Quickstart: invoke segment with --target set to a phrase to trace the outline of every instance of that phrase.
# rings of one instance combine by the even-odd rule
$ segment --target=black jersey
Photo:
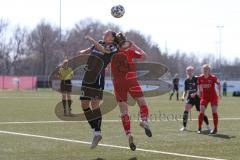
[[[84,77],[83,79],[84,83],[97,83],[99,75],[104,76],[105,76],[104,73],[105,69],[110,62],[114,54],[117,53],[118,50],[117,45],[113,44],[115,43],[109,44],[107,44],[102,41],[99,41],[99,44],[103,46],[105,48],[111,52],[107,54],[100,51],[94,46],[91,47],[91,53],[88,59],[85,69],[86,73],[85,71]]]
[[[192,79],[187,78],[184,83],[184,86],[185,92],[189,92],[188,95],[189,97],[187,98],[189,98],[191,94],[197,92],[198,88],[197,86],[198,82],[196,81],[198,81],[196,76],[193,76]]]
[[[178,88],[179,84],[179,78],[174,78],[173,81],[174,88]]]
[[[91,54],[101,59],[104,65],[103,64],[103,68],[106,68],[107,66],[110,62],[114,54],[117,53],[118,49],[117,45],[113,43],[109,44],[106,43],[100,40],[99,43],[101,45],[105,48],[111,52],[107,54],[105,53],[100,52],[102,51],[96,50],[98,49],[94,46],[92,46],[91,50],[92,48],[92,50]]]

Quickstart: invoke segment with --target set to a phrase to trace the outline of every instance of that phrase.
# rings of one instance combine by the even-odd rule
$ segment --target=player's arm
[[[219,80],[217,78],[216,85],[217,83],[218,95],[221,99],[222,96],[221,91],[222,89],[220,88],[222,88]]]
[[[196,95],[198,95],[200,97],[202,94],[202,88],[201,84],[198,84],[197,88],[197,92]]]
[[[135,50],[135,57],[133,58],[141,58],[141,60],[145,60],[147,58],[147,54],[139,47],[133,42],[131,42],[131,47],[130,48],[134,50]]]
[[[187,84],[185,80],[184,85],[184,90],[181,100],[182,98],[182,101],[186,98],[188,93],[187,88]]]
[[[90,36],[86,36],[85,38],[91,42],[92,44],[93,42],[93,44],[97,49],[98,50],[103,53],[109,54],[112,53],[109,49],[107,49],[101,45],[100,45],[98,41],[97,41],[93,38]]]
[[[185,99],[186,99],[188,91],[187,93],[186,89],[183,93],[183,94],[181,98],[183,102]]]
[[[83,54],[90,54],[92,50],[91,46],[90,48],[88,48],[84,50],[79,51],[76,53],[80,55]]]

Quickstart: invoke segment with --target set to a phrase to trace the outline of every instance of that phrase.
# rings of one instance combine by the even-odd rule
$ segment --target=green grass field
[[[182,120],[173,120],[173,117],[181,118],[184,103],[181,101],[168,101],[168,94],[161,96],[146,99],[149,103],[151,115],[159,121],[152,121],[151,126],[153,134],[153,138],[148,138],[140,127],[138,122],[131,121],[132,130],[138,150],[134,152],[128,149],[128,142],[124,134],[120,121],[104,121],[102,127],[103,139],[100,146],[93,150],[89,149],[92,136],[92,132],[86,122],[55,122],[59,121],[54,112],[55,105],[59,102],[61,97],[57,92],[46,90],[36,92],[30,91],[21,92],[11,91],[0,91],[0,160],[75,160],[157,160],[161,159],[165,160],[172,159],[179,160],[202,159],[233,159],[237,160],[240,156],[240,98],[224,97],[219,107],[219,117],[222,118],[219,122],[219,134],[215,136],[210,136],[207,134],[196,134],[197,126],[197,113],[193,107],[191,115],[191,119],[188,124],[188,131],[184,132],[178,131],[182,126]],[[119,120],[119,111],[116,107],[112,112],[104,115],[104,120]],[[73,113],[77,113],[81,112],[80,103],[77,96],[73,96]],[[139,108],[135,107],[130,107],[131,117],[136,117]],[[212,118],[210,106],[207,111],[207,115]],[[212,120],[210,122],[212,127]]]

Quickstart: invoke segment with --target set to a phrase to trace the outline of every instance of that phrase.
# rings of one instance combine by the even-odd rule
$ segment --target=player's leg
[[[64,114],[65,117],[67,114],[66,110],[67,100],[66,92],[64,91],[62,91],[62,102]]]
[[[205,110],[208,104],[208,101],[207,101],[203,99],[200,101],[200,110],[198,118],[198,132],[196,132],[200,134],[202,130],[202,125],[204,118]]]
[[[128,106],[127,102],[123,101],[118,103],[120,108],[121,116],[122,124],[127,137],[129,142],[129,145],[130,149],[134,151],[135,149],[136,151],[136,146],[133,140],[133,135],[132,137],[131,133],[130,118],[128,110]]]
[[[92,99],[91,104],[93,113],[95,118],[94,117],[95,128],[95,132],[101,132],[102,115],[101,113],[100,106],[100,100],[96,99]]]
[[[94,120],[93,122],[94,118],[93,113],[92,114],[92,109],[90,107],[90,98],[82,97],[81,98],[81,106],[83,110],[84,114],[86,118],[86,119],[93,130],[95,129]]]
[[[82,107],[86,118],[93,131],[93,138],[91,147],[92,149],[96,147],[101,139],[102,139],[101,132],[99,131],[95,131],[95,129],[99,130],[100,123],[99,125],[98,123],[97,125],[96,120],[98,117],[96,117],[97,115],[97,113],[93,111],[90,107],[90,103],[91,99],[86,97],[82,97],[80,98],[81,100],[81,105]]]
[[[127,87],[127,83],[126,79],[121,79],[123,80],[115,80],[113,81],[114,89],[115,96],[119,106],[120,110],[121,117],[122,123],[123,128],[128,139],[130,149],[134,151],[135,149],[136,151],[136,146],[133,140],[133,136],[131,134],[130,118],[128,110],[127,98],[127,94],[128,90]]]
[[[172,100],[172,96],[173,96],[175,92],[175,88],[173,88],[173,90],[171,94],[170,93],[170,98],[168,99]]]
[[[183,127],[179,130],[181,131],[185,131],[187,129],[187,125],[189,112],[193,106],[189,103],[189,100],[187,100],[187,103],[185,105],[185,109],[183,113]]]
[[[130,94],[135,98],[135,99],[140,109],[140,114],[141,120],[140,125],[143,129],[144,127],[145,133],[148,137],[152,137],[152,133],[150,129],[148,120],[149,118],[149,111],[148,107],[149,108],[145,99],[143,96],[139,97],[137,95],[133,95],[133,93]]]
[[[131,133],[130,118],[128,110],[128,106],[127,102],[119,102],[118,104],[120,109],[122,124],[126,135],[132,134]]]
[[[145,134],[149,137],[152,137],[152,133],[150,129],[148,121],[149,115],[149,108],[145,99],[141,88],[136,78],[132,78],[127,81],[127,88],[129,93],[136,101],[139,107],[140,111],[140,115],[141,119],[140,126],[145,130]]]
[[[214,134],[218,133],[217,132],[218,126],[218,116],[217,107],[218,109],[217,104],[212,104],[212,113],[213,117],[214,129],[209,133]]]
[[[197,111],[200,112],[200,98],[198,97],[197,96],[194,100],[194,104],[196,108]],[[208,118],[206,114],[204,114],[203,122],[204,121],[205,122],[207,130],[209,130],[210,132],[211,128],[210,127]]]
[[[177,102],[179,99],[179,90],[180,89],[176,88],[176,94]]]
[[[101,140],[102,139],[101,130],[102,116],[100,108],[100,100],[98,99],[92,99],[91,103],[92,109],[92,113],[94,118],[93,121],[94,126],[93,137],[91,148],[95,148]]]
[[[71,97],[72,87],[71,80],[68,80],[67,83],[67,89],[66,87],[67,91],[66,94],[67,98],[68,108],[69,115],[73,115],[71,113],[72,108],[71,110],[72,101]]]
[[[67,96],[68,107],[68,111],[69,115],[72,115],[71,111],[72,109],[71,110],[72,101],[70,92],[67,92],[66,96]]]

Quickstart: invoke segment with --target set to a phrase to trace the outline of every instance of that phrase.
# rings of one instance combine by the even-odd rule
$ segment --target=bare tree
[[[10,45],[9,41],[6,36],[7,34],[7,29],[9,24],[8,24],[7,20],[0,19],[0,68],[4,68],[0,70],[0,74],[8,74],[10,69]]]
[[[37,26],[30,34],[28,37],[27,44],[30,50],[29,54],[34,55],[33,59],[34,58],[36,66],[35,67],[37,71],[37,74],[46,75],[48,75],[51,71],[63,58],[63,51],[62,53],[60,38],[59,29],[53,27],[48,23],[44,22],[46,21],[41,21]]]
[[[16,28],[13,37],[11,39],[12,57],[11,74],[15,75],[16,74],[21,74],[21,65],[18,63],[26,58],[26,54],[27,50],[26,42],[27,30],[25,29],[20,28],[20,26],[16,26],[18,27]]]

